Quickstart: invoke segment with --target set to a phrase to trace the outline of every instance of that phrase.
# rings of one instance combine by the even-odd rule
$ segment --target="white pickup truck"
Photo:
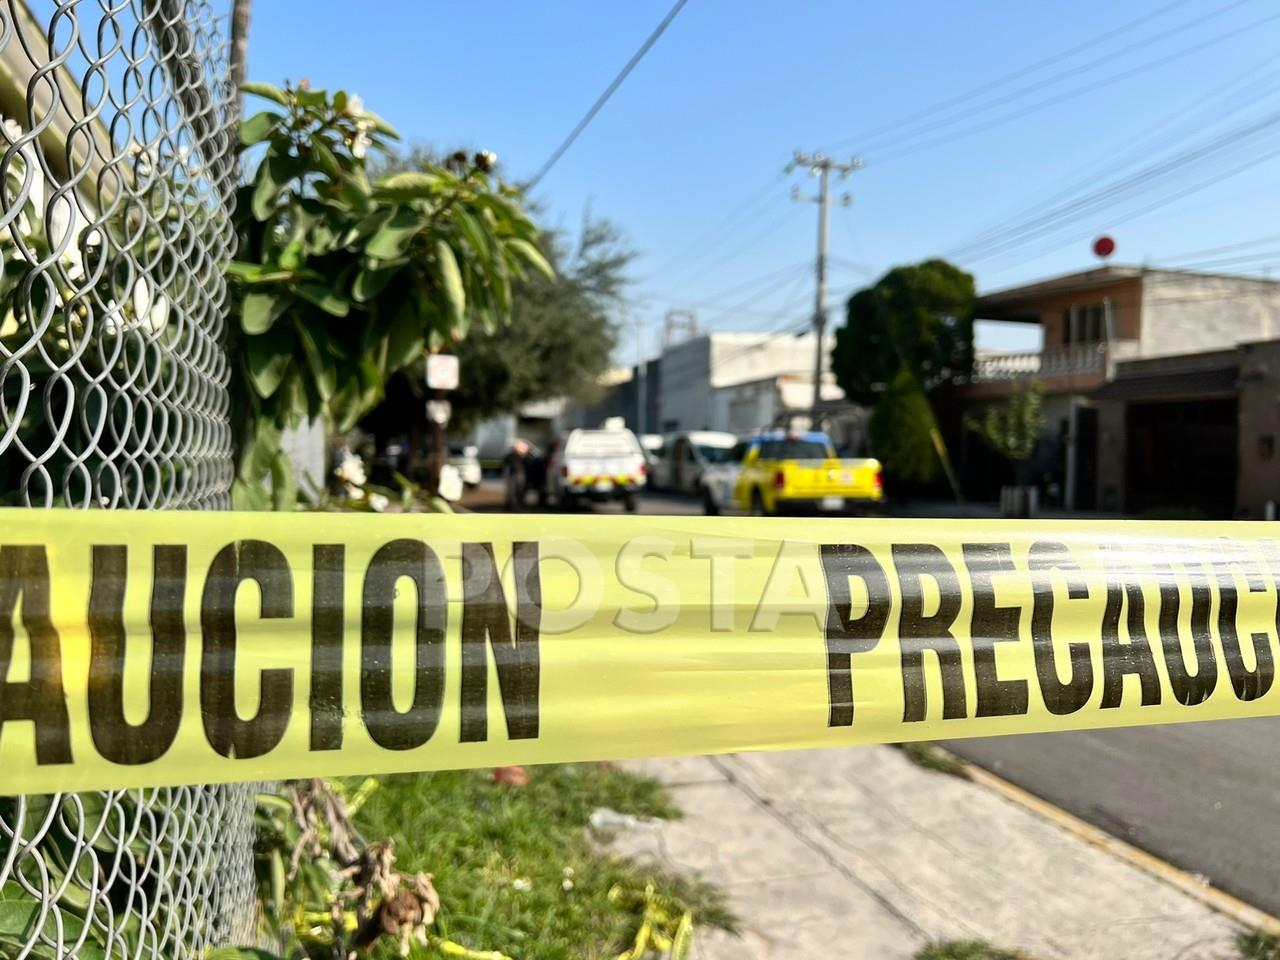
[[[637,506],[636,495],[646,482],[647,466],[641,445],[628,428],[594,430],[576,429],[556,443],[548,454],[545,480],[548,499],[561,506],[571,508],[586,500],[602,501],[620,499],[628,512],[634,512]]]

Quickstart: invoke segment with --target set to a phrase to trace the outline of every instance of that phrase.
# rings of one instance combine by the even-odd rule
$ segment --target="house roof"
[[[975,316],[980,319],[997,319],[1015,322],[1039,323],[1040,317],[1034,307],[1046,297],[1103,288],[1127,281],[1159,276],[1204,277],[1252,286],[1261,285],[1276,286],[1280,280],[1251,277],[1230,274],[1117,264],[1052,277],[1017,286],[991,291],[978,296],[975,306]]]

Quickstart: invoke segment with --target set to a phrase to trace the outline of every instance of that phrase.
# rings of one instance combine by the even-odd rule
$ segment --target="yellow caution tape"
[[[26,793],[947,738],[1267,715],[1280,712],[1275,676],[1280,548],[1266,524],[919,521],[405,515],[120,513],[10,510],[0,512],[0,793]]]

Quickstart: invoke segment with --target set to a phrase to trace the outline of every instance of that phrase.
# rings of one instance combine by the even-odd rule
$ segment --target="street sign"
[[[451,416],[451,404],[446,400],[428,400],[426,404],[426,412],[428,421],[442,425],[447,424]]]
[[[439,390],[456,390],[459,382],[459,363],[456,355],[444,354],[428,354],[426,369],[427,384],[429,388]]]

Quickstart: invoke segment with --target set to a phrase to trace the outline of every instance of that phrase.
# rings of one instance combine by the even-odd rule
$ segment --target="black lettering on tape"
[[[1028,565],[1032,572],[1033,604],[1031,627],[1033,652],[1040,690],[1047,710],[1054,715],[1065,715],[1078,711],[1088,700],[1092,692],[1094,676],[1089,646],[1086,642],[1073,642],[1067,645],[1070,670],[1066,682],[1060,679],[1054,649],[1052,628],[1055,605],[1055,592],[1052,571],[1063,571],[1069,600],[1089,599],[1088,587],[1082,577],[1069,575],[1081,571],[1065,543],[1051,541],[1037,541],[1029,548]]]
[[[184,669],[186,648],[185,597],[187,578],[187,547],[182,545],[158,545],[154,548],[150,611],[152,646],[146,719],[135,725],[126,720],[124,705],[126,633],[124,606],[127,578],[127,547],[123,545],[94,545],[91,550],[91,586],[87,620],[91,641],[87,699],[90,732],[97,752],[108,761],[126,766],[150,763],[163,756],[173,744],[182,718]]]
[[[1239,567],[1244,575],[1249,593],[1263,593],[1266,588],[1258,564],[1246,556],[1240,543],[1222,538],[1216,542],[1215,554],[1221,553],[1221,559],[1215,559],[1212,564],[1216,572],[1220,598],[1218,625],[1227,670],[1236,698],[1242,701],[1258,700],[1269,691],[1274,681],[1275,669],[1268,633],[1260,632],[1251,634],[1255,663],[1251,670],[1244,663],[1237,626],[1238,596],[1232,568]]]
[[[829,702],[829,727],[853,725],[854,705],[851,660],[853,654],[868,652],[875,647],[883,635],[888,622],[891,605],[889,582],[884,568],[867,548],[854,544],[823,544],[821,548],[821,559],[827,587],[828,601],[825,637],[826,641]],[[867,596],[867,608],[858,618],[851,617],[850,577],[858,577],[864,582]]]
[[[993,574],[1015,572],[1009,543],[982,543],[978,544],[962,544],[962,554],[972,585],[974,599],[971,626],[976,688],[976,717],[1026,715],[1028,708],[1028,685],[1024,679],[1001,679],[997,674],[996,643],[1018,642],[1022,608],[1018,606],[996,606],[992,578]]]
[[[1207,700],[1216,687],[1218,668],[1210,631],[1212,595],[1210,577],[1203,563],[1190,560],[1196,554],[1192,545],[1186,544],[1172,550],[1166,545],[1150,547],[1149,554],[1153,559],[1151,566],[1159,585],[1160,599],[1158,626],[1164,661],[1174,699],[1185,706],[1195,706]],[[1191,601],[1189,620],[1190,636],[1195,657],[1195,672],[1191,672],[1184,656],[1179,629],[1181,605],[1181,590],[1175,571],[1175,563],[1184,570],[1189,586]]]
[[[318,544],[313,546],[313,583],[311,637],[311,674],[309,700],[310,724],[310,748],[316,752],[341,749],[343,739],[343,641],[344,633],[345,547],[339,544]]]
[[[1160,704],[1161,687],[1145,623],[1145,599],[1142,586],[1132,575],[1133,562],[1130,558],[1136,548],[1131,544],[1102,544],[1102,551],[1106,559],[1107,581],[1107,598],[1102,621],[1101,640],[1103,671],[1103,690],[1100,707],[1104,709],[1118,708],[1122,703],[1125,675],[1133,674],[1139,679],[1142,707]],[[1120,622],[1122,611],[1125,615],[1127,642],[1120,641]]]
[[[924,721],[927,714],[927,691],[924,672],[925,651],[933,651],[938,658],[943,690],[943,719],[960,719],[967,715],[966,695],[961,651],[951,629],[962,606],[957,572],[939,547],[929,544],[893,544],[891,552],[902,595],[899,623],[902,680],[904,699],[904,722]],[[923,580],[927,575],[935,581],[939,595],[938,610],[930,615],[925,615]]]
[[[261,593],[260,618],[277,619],[293,617],[293,588],[291,572],[286,557],[279,548],[267,542],[249,539],[225,545],[214,557],[204,587],[201,606],[202,645],[201,682],[201,710],[206,738],[214,750],[225,757],[243,759],[265,755],[279,743],[289,722],[293,704],[293,669],[284,668],[263,669],[259,679],[259,707],[254,717],[241,719],[235,704],[237,640],[235,603],[239,585],[248,579],[257,583]]]
[[[409,750],[428,742],[439,724],[445,689],[445,634],[448,614],[444,575],[438,556],[424,541],[409,539],[398,539],[381,546],[370,561],[364,580],[361,620],[361,700],[364,723],[373,741],[387,750]],[[396,710],[392,697],[392,646],[396,584],[402,579],[413,580],[417,596],[414,637],[415,661],[414,692],[411,706],[403,712]]]
[[[530,739],[538,737],[540,672],[539,645],[541,594],[537,542],[516,542],[513,546],[517,599],[516,622],[513,638],[507,602],[491,543],[463,543],[464,599],[462,619],[461,742],[478,742],[488,739],[487,711],[488,671],[486,644],[492,651],[509,739]]]
[[[72,763],[68,711],[62,677],[61,645],[50,615],[51,594],[49,568],[45,547],[41,545],[7,545],[0,548],[0,735],[8,721],[30,721],[34,724],[36,759],[39,765]],[[20,596],[22,621],[29,638],[30,654],[29,680],[23,682],[7,681],[12,663],[15,643],[13,615]]]

